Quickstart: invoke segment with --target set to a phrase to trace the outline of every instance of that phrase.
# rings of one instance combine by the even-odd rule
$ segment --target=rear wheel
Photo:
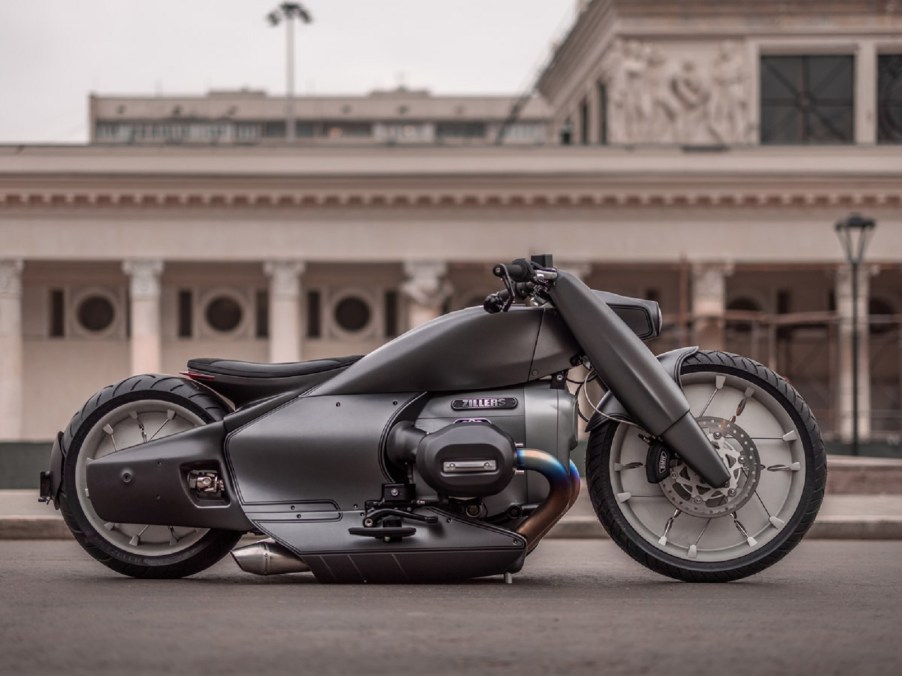
[[[713,489],[677,458],[662,483],[649,483],[645,469],[650,439],[641,428],[607,421],[591,434],[587,450],[587,477],[590,494],[597,515],[615,542],[637,561],[661,574],[687,581],[729,581],[757,573],[784,557],[801,539],[814,520],[822,500],[826,479],[826,458],[817,423],[801,397],[783,378],[753,360],[722,352],[699,351],[682,364],[681,379],[692,412],[729,469],[732,477],[726,487]]]
[[[214,564],[230,551],[242,533],[227,531],[141,524],[110,523],[99,517],[93,508],[86,480],[88,464],[94,460],[136,445],[161,438],[221,419],[227,411],[222,402],[193,382],[172,376],[143,375],[130,378],[99,392],[75,415],[64,433],[63,444],[67,450],[60,496],[61,513],[77,541],[92,556],[117,572],[140,578],[174,578],[194,574]]]

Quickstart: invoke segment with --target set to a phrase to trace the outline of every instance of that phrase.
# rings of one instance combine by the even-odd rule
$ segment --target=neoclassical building
[[[497,286],[489,265],[530,253],[547,252],[594,287],[657,299],[665,312],[666,331],[652,346],[658,351],[690,342],[748,354],[784,373],[809,400],[830,437],[843,439],[851,430],[851,276],[832,224],[855,210],[878,221],[860,278],[860,427],[867,437],[899,439],[902,421],[902,8],[883,0],[834,1],[595,0],[588,2],[542,74],[533,97],[443,97],[403,90],[352,97],[326,97],[290,102],[254,91],[218,92],[196,97],[91,98],[91,142],[83,146],[0,146],[0,439],[49,439],[92,391],[137,371],[179,372],[193,355],[284,361],[366,352],[430,317],[477,302]]]

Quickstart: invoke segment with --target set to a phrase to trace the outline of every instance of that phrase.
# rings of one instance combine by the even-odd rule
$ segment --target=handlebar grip
[[[533,269],[531,264],[524,259],[518,259],[506,265],[496,265],[493,269],[493,274],[498,277],[503,277],[505,268],[510,278],[513,282],[525,282],[532,279]]]

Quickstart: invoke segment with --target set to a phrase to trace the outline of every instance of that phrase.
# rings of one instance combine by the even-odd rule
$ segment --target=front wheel
[[[90,555],[117,572],[139,578],[175,578],[194,574],[214,564],[229,552],[241,536],[240,532],[181,527],[107,522],[95,512],[87,486],[87,465],[94,460],[130,447],[161,438],[221,419],[227,411],[221,400],[191,381],[171,376],[143,375],[132,377],[97,392],[73,418],[63,435],[63,445],[67,449],[60,495],[60,509],[67,525],[77,541]]]
[[[731,472],[730,482],[723,488],[712,488],[678,458],[673,459],[664,480],[656,484],[648,481],[645,468],[652,439],[640,428],[608,420],[591,433],[587,450],[587,480],[591,499],[598,517],[614,541],[634,559],[658,573],[681,580],[699,582],[730,581],[758,573],[781,559],[800,541],[813,522],[822,501],[826,480],[826,457],[818,426],[807,405],[787,381],[755,361],[724,352],[700,351],[688,357],[681,367],[682,384],[690,409]]]

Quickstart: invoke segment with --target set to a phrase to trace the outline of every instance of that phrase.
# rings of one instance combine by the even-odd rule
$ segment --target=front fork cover
[[[680,387],[661,365],[648,348],[608,306],[582,282],[569,273],[560,272],[549,294],[601,379],[618,398],[627,412],[651,434],[660,437],[712,486],[723,486],[729,479],[729,472],[705,435],[689,412],[689,404]]]

